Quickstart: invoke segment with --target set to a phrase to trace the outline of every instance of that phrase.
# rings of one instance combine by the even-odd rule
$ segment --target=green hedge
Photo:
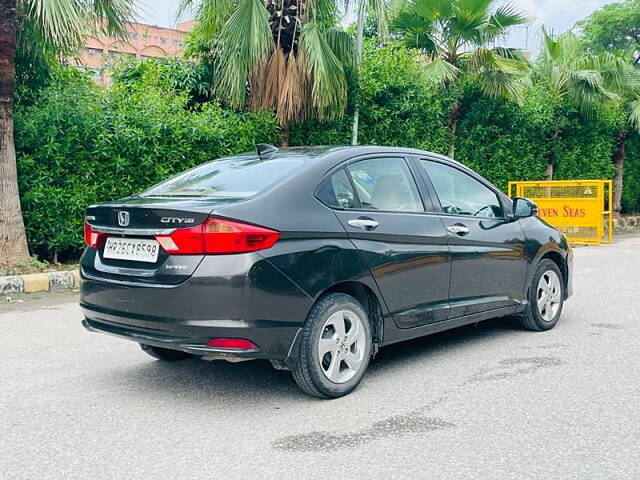
[[[360,96],[357,100],[360,108],[359,144],[399,146],[410,146],[444,154],[448,152],[450,143],[447,125],[448,100],[442,92],[428,85],[423,70],[405,49],[396,47],[375,48],[371,43],[366,48],[359,79]],[[292,145],[342,145],[351,143],[352,117],[350,113],[341,120],[325,123],[312,120],[292,129],[290,140]]]
[[[28,238],[32,251],[47,257],[56,252],[64,256],[77,254],[82,244],[82,218],[84,208],[89,204],[117,199],[134,193],[194,165],[226,155],[254,149],[258,142],[277,142],[280,132],[271,114],[241,114],[225,110],[210,102],[197,111],[185,108],[188,99],[185,95],[154,86],[153,78],[141,83],[138,87],[118,86],[106,91],[94,85],[87,77],[75,75],[64,75],[40,93],[30,105],[16,107],[16,144],[18,155],[19,183]]]
[[[625,210],[631,212],[640,212],[640,137],[637,135],[633,135],[626,141],[626,152],[624,169],[622,203]]]
[[[221,156],[254,149],[257,142],[279,143],[281,131],[270,113],[249,114],[226,110],[203,96],[203,75],[196,66],[180,62],[145,62],[139,65],[129,64],[118,70],[114,87],[106,91],[73,70],[62,71],[48,87],[24,97],[16,106],[16,136],[20,189],[30,247],[34,253],[47,258],[57,252],[64,257],[80,253],[82,212],[88,204],[125,197],[184,169]],[[621,124],[621,111],[600,112],[586,121],[577,112],[554,105],[542,84],[531,88],[522,105],[488,99],[471,84],[462,81],[458,94],[462,102],[456,138],[456,157],[506,191],[508,180],[543,180],[547,157],[554,157],[556,178],[612,178],[614,171],[611,161],[616,134]],[[412,147],[448,154],[451,141],[448,127],[451,103],[450,92],[430,86],[418,61],[406,50],[390,46],[381,48],[368,43],[359,80],[359,97],[350,99],[351,106],[356,100],[360,107],[360,143]],[[291,128],[291,145],[349,144],[351,136],[351,113],[342,119],[324,124],[313,120]],[[640,141],[634,133],[628,141],[623,194],[623,209],[640,211]],[[560,133],[554,141],[549,140],[556,129]]]
[[[616,173],[611,160],[614,148],[614,139],[620,127],[621,112],[616,110],[597,112],[592,119],[584,119],[577,111],[561,108],[557,110],[552,107],[552,101],[542,87],[531,88],[522,105],[486,98],[471,86],[465,93],[456,143],[457,159],[485,176],[506,192],[508,181],[544,180],[547,158],[554,158],[554,179],[609,179]],[[556,129],[560,132],[555,140],[551,140]]]
[[[463,80],[460,87],[461,106],[456,138],[456,159],[474,169],[505,191],[510,180],[544,180],[547,157],[555,158],[555,178],[611,178],[614,172],[611,160],[616,132],[620,122],[620,112],[601,112],[586,121],[575,111],[556,107],[543,85],[532,87],[526,96],[523,105],[487,98],[473,85]],[[430,86],[419,63],[405,50],[392,46],[380,48],[368,43],[366,48],[359,82],[360,128],[360,144],[407,146],[445,154],[449,152],[451,139],[448,129],[451,101],[448,91]],[[310,121],[292,129],[290,142],[295,145],[314,144],[349,144],[351,139],[351,114],[341,120],[325,123]],[[561,132],[554,142],[550,140],[555,129]],[[625,198],[633,197],[636,193],[628,193]],[[632,208],[628,200],[624,207]]]
[[[549,138],[548,126],[552,117],[552,112],[546,107],[544,91],[531,91],[522,106],[509,102],[492,100],[483,95],[471,85],[465,85],[457,131],[456,144],[456,159],[477,171],[506,192],[509,181],[543,180],[549,145],[544,139]]]

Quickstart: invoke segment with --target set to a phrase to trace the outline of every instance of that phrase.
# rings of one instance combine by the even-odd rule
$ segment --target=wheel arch
[[[370,320],[373,337],[374,353],[382,342],[383,338],[384,321],[383,306],[381,300],[371,287],[364,283],[352,280],[340,282],[335,284],[321,292],[317,297],[314,304],[326,295],[334,293],[341,293],[349,295],[353,297],[361,303]]]
[[[534,273],[537,267],[543,260],[548,259],[554,262],[558,267],[560,271],[562,276],[563,287],[565,298],[567,294],[569,276],[569,272],[568,265],[567,261],[560,251],[554,250],[548,250],[541,253],[533,264],[534,268],[532,270]],[[529,279],[529,287],[532,280],[532,275]]]

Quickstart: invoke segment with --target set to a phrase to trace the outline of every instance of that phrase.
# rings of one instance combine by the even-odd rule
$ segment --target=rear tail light
[[[84,234],[85,242],[88,246],[96,249],[100,248],[106,237],[104,233],[94,231],[89,223],[85,219],[84,228]]]
[[[270,248],[279,240],[280,233],[269,229],[223,219],[210,219],[201,225],[195,227],[178,229],[169,235],[155,237],[166,252],[175,255],[200,254],[222,254],[251,252]]]
[[[243,350],[254,350],[259,348],[254,343],[249,340],[236,338],[217,338],[210,340],[206,345],[215,348],[221,348]]]

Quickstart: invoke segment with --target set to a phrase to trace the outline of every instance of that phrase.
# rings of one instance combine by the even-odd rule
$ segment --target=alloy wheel
[[[544,321],[549,322],[553,321],[560,308],[562,299],[562,289],[560,279],[556,272],[552,270],[547,270],[540,278],[537,289],[537,304],[540,315]]]
[[[325,322],[318,343],[318,355],[321,369],[326,378],[337,384],[346,383],[358,373],[365,359],[366,341],[365,329],[359,316],[354,312],[347,310],[341,310],[332,314]]]

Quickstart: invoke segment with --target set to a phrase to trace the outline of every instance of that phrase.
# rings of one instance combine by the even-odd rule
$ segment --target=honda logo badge
[[[118,214],[118,222],[119,226],[124,227],[128,226],[130,222],[130,217],[129,212],[125,211],[119,211]]]

